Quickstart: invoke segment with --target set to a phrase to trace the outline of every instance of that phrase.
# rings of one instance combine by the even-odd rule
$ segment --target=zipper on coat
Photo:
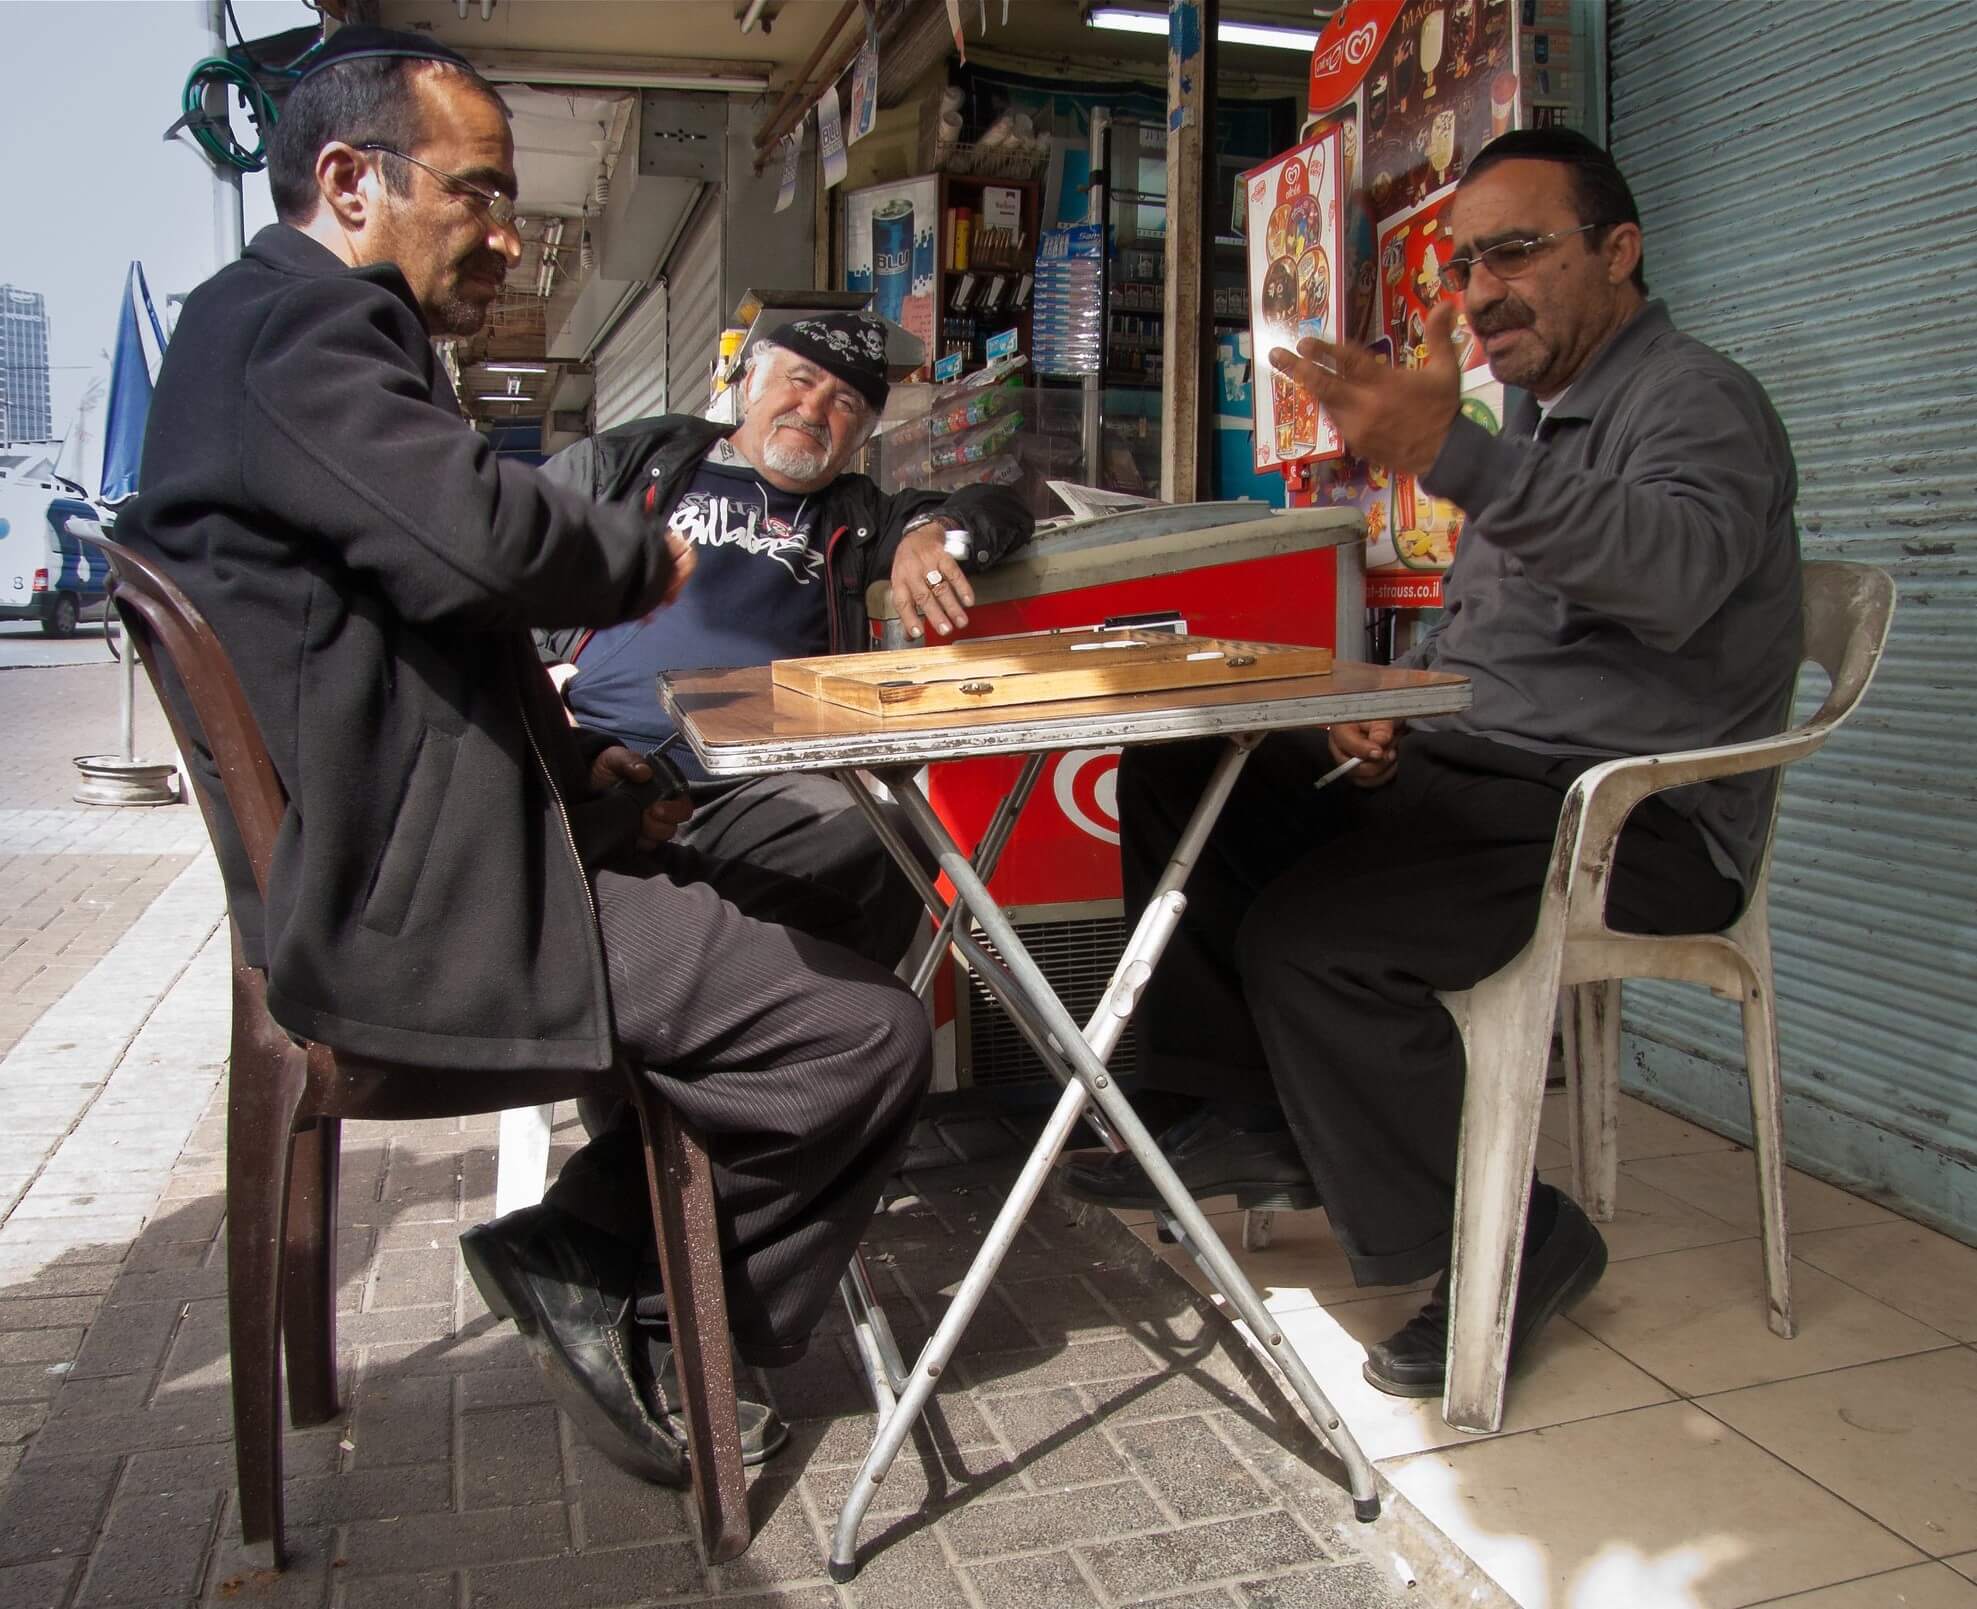
[[[830,600],[828,611],[829,646],[832,654],[843,652],[840,618],[842,607],[838,594],[834,565],[836,546],[849,529],[848,525],[838,527],[827,540],[825,565],[826,593]]]
[[[589,935],[592,959],[599,976],[605,975],[595,896],[583,866],[564,799],[539,744],[530,719],[526,691],[518,681],[516,690],[521,721],[533,756],[549,792],[592,919]],[[521,667],[514,666],[518,676]]]

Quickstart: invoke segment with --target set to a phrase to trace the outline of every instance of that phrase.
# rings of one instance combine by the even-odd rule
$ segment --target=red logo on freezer
[[[1121,750],[1112,747],[1068,751],[1060,758],[1054,772],[1053,791],[1060,809],[1076,827],[1098,840],[1115,845],[1119,843],[1117,795],[1117,763]]]

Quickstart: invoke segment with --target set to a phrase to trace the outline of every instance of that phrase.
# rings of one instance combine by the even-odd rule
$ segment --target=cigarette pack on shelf
[[[1102,356],[1104,324],[1100,297],[1104,246],[1104,226],[1091,224],[1044,231],[1040,241],[1033,292],[1033,352],[1039,374],[1074,377],[1098,372]]]

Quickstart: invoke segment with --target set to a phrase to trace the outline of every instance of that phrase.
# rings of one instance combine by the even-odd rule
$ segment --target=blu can
[[[899,198],[876,207],[872,215],[872,255],[875,310],[883,317],[898,323],[911,285],[914,253],[914,209],[911,199]]]
[[[934,231],[930,226],[919,230],[915,239],[911,283],[914,288],[930,288],[934,277]]]

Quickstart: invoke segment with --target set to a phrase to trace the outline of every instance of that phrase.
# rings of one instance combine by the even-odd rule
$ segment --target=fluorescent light
[[[630,68],[567,62],[537,63],[514,60],[499,62],[476,61],[476,70],[490,82],[612,88],[667,89],[689,91],[720,91],[749,94],[766,92],[770,84],[767,73],[698,73]]]
[[[515,363],[483,363],[478,366],[481,371],[492,373],[535,374],[545,374],[549,372],[546,365]]]
[[[1223,21],[1217,27],[1218,41],[1225,44],[1238,44],[1298,51],[1308,55],[1315,50],[1319,36],[1318,32],[1268,25]]]
[[[1309,54],[1315,49],[1319,35],[1317,31],[1227,20],[1220,20],[1216,35],[1221,43],[1293,50]],[[1167,13],[1155,13],[1110,6],[1090,7],[1084,15],[1087,26],[1100,29],[1164,36],[1170,31]]]

